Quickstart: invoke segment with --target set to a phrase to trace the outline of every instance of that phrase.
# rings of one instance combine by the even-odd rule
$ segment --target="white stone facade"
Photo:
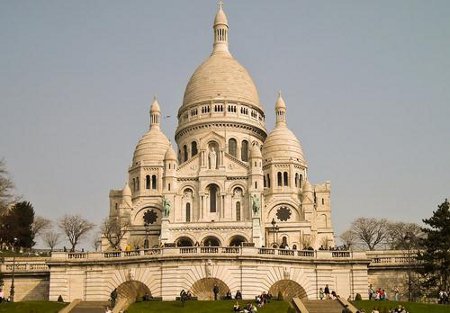
[[[183,103],[178,112],[178,125],[175,136],[177,154],[161,130],[161,108],[156,98],[150,108],[150,129],[138,142],[129,171],[129,178],[124,190],[110,190],[110,217],[129,221],[130,227],[120,245],[123,250],[126,246],[147,248],[163,245],[192,246],[234,246],[244,244],[260,247],[288,247],[298,249],[326,247],[334,246],[330,204],[330,182],[314,185],[308,181],[308,168],[300,142],[287,126],[286,104],[280,94],[275,105],[276,127],[267,135],[264,109],[259,100],[257,89],[247,70],[236,61],[228,50],[228,22],[221,6],[214,21],[214,42],[212,54],[195,71],[186,87]],[[164,213],[163,200],[170,205],[170,210]],[[110,249],[107,241],[103,239],[103,251]]]

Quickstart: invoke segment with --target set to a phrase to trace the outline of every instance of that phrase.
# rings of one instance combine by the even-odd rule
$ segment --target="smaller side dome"
[[[128,182],[126,182],[124,187],[122,191],[122,195],[123,197],[128,196],[132,197],[130,196],[132,196],[131,190],[129,186]]]
[[[260,148],[257,144],[253,144],[250,153],[251,158],[262,158],[262,156]]]
[[[175,160],[175,161],[177,160],[177,156],[172,146],[173,145],[170,145],[165,154],[164,159],[165,160]]]
[[[309,193],[313,192],[312,186],[308,179],[307,179],[304,184],[303,187],[303,193]]]

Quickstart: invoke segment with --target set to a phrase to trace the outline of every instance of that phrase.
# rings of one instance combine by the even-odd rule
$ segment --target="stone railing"
[[[407,250],[388,250],[384,251],[367,251],[365,252],[367,256],[371,261],[370,265],[373,266],[400,265],[416,264],[415,257],[418,251]]]
[[[0,264],[0,273],[11,273],[13,270],[13,266],[15,272],[48,272],[49,268],[47,264],[47,258],[40,260],[31,260],[29,261],[21,259],[19,260],[13,260],[13,258],[6,258],[2,264]]]
[[[213,247],[196,246],[192,247],[171,247],[147,249],[131,251],[90,252],[92,253],[82,252],[53,252],[51,261],[64,260],[80,261],[89,260],[129,258],[139,258],[146,257],[155,258],[191,256],[197,256],[201,257],[207,255],[213,257],[214,255],[221,256],[243,256],[268,258],[279,258],[296,260],[303,259],[337,260],[342,259],[351,259],[355,258],[362,259],[367,259],[365,252],[353,252],[351,251],[305,250],[280,249],[249,247]]]

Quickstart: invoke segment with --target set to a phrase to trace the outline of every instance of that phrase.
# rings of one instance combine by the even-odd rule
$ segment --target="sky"
[[[269,131],[274,128],[274,105],[280,89],[287,104],[288,125],[300,140],[309,166],[309,177],[312,183],[332,181],[332,219],[336,235],[341,234],[356,217],[377,217],[400,221],[422,223],[450,193],[450,0],[313,1],[229,0],[224,5],[230,27],[230,49],[235,58],[248,69],[258,89],[266,114],[266,126]],[[149,127],[148,112],[153,98],[156,94],[164,114],[162,130],[172,141],[177,122],[176,116],[187,82],[198,65],[209,56],[212,49],[212,24],[217,7],[216,0],[164,1],[144,0],[0,1],[0,158],[4,158],[19,195],[33,204],[37,214],[55,220],[66,214],[79,214],[98,225],[109,213],[109,190],[123,188],[136,143]]]

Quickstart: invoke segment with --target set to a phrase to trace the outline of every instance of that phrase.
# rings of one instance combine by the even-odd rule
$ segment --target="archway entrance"
[[[144,295],[152,296],[150,290],[146,285],[139,281],[132,280],[123,283],[117,287],[118,300],[123,298],[131,300],[133,302],[137,300],[135,299],[142,299]]]
[[[221,246],[220,240],[216,237],[212,236],[207,236],[209,237],[205,237],[202,242],[203,246],[211,246],[215,247],[217,246]]]
[[[181,237],[177,239],[176,242],[177,247],[189,247],[194,246],[193,241],[188,237]]]
[[[213,300],[214,296],[213,289],[216,283],[219,288],[219,298],[226,295],[226,294],[230,289],[222,280],[214,278],[204,278],[199,280],[194,283],[190,290],[194,297],[195,295],[200,300]]]
[[[233,236],[230,241],[229,246],[241,246],[243,242],[244,243],[247,242],[246,238],[242,236],[238,235],[234,236]]]
[[[284,300],[290,301],[292,298],[296,297],[303,298],[307,298],[307,295],[305,289],[300,285],[296,282],[291,280],[281,280],[273,284],[269,290],[269,291],[276,299],[280,293]]]

